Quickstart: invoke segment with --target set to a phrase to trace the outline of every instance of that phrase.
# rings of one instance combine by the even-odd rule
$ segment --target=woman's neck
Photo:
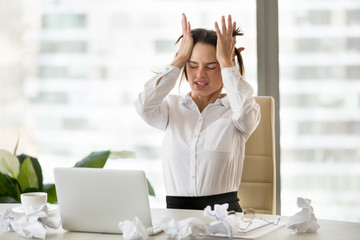
[[[219,89],[219,90],[210,95],[206,96],[198,96],[191,93],[191,97],[198,107],[199,111],[202,112],[208,105],[213,103],[218,99],[221,97],[222,88]]]

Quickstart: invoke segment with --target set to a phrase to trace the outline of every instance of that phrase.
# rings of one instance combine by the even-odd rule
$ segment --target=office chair
[[[255,97],[256,102],[259,104],[261,111],[261,119],[259,125],[246,142],[244,163],[241,182],[238,192],[239,202],[243,210],[250,208],[255,209],[257,213],[272,214],[276,214],[276,173],[275,140],[274,107],[274,100],[272,97],[264,96],[262,97]]]

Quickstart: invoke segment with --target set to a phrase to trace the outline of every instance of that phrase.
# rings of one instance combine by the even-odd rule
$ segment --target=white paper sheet
[[[280,220],[278,224],[272,224],[260,219],[253,219],[253,221],[251,225],[245,230],[239,230],[237,233],[233,234],[233,238],[250,239],[255,239],[263,236],[283,227],[286,225],[286,222],[281,221]],[[229,236],[225,234],[214,234],[210,236],[222,237],[226,238]],[[245,225],[241,225],[241,227],[247,226]],[[244,223],[247,224],[249,223]]]

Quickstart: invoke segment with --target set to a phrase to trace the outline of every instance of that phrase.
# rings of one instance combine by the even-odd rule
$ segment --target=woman
[[[226,25],[225,16],[221,20],[222,24],[221,31],[217,22],[215,22],[215,31],[200,29],[191,30],[190,24],[183,13],[182,20],[182,33],[180,47],[171,65],[163,72],[148,81],[135,103],[136,110],[148,124],[165,132],[162,149],[163,171],[166,193],[167,208],[188,209],[203,209],[208,205],[229,203],[229,210],[242,211],[238,202],[237,193],[240,184],[245,150],[245,142],[256,127],[260,118],[259,107],[252,95],[254,90],[241,76],[243,69],[240,52],[235,48],[236,36],[241,34],[237,29],[229,14]],[[175,85],[182,68],[191,89],[190,93],[184,97],[169,94]],[[240,67],[236,68],[235,54]],[[221,92],[224,87],[226,94]]]

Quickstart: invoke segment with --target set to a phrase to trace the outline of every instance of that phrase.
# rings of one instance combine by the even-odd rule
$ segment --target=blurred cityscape
[[[170,64],[178,48],[175,43],[181,33],[181,13],[186,13],[193,28],[200,27],[214,29],[214,22],[219,21],[222,14],[231,14],[246,35],[237,41],[246,48],[243,55],[246,60],[246,75],[256,88],[256,35],[255,2],[244,6],[245,1],[231,0],[225,6],[221,0],[213,1],[209,4],[203,1],[165,1],[155,0],[129,1],[107,0],[100,1],[90,0],[81,1],[61,0],[35,1],[30,3],[18,0],[0,0],[3,5],[0,16],[1,27],[0,44],[3,48],[0,69],[1,78],[0,99],[0,147],[12,151],[19,133],[20,137],[19,152],[24,152],[38,157],[44,170],[44,181],[53,181],[53,168],[57,166],[72,166],[78,161],[93,151],[109,149],[113,152],[128,150],[136,152],[136,159],[110,159],[105,167],[110,168],[142,168],[155,188],[160,206],[165,206],[165,197],[161,169],[160,151],[163,133],[149,126],[138,116],[133,107],[133,103],[145,82],[164,66]],[[177,85],[173,93],[186,94],[189,90],[184,82],[179,90]]]
[[[290,215],[298,210],[294,201],[297,196],[311,199],[317,217],[341,220],[360,221],[360,1],[314,1],[310,0],[302,1],[292,1],[279,0],[280,97],[281,141],[281,189],[282,213]]]
[[[0,148],[12,151],[20,135],[18,153],[26,153],[38,157],[43,168],[45,182],[53,182],[52,169],[56,166],[72,166],[92,151],[109,150],[116,152],[128,149],[136,153],[136,159],[117,159],[113,156],[107,163],[106,168],[125,168],[144,169],[157,194],[156,206],[165,206],[160,154],[162,132],[154,129],[145,124],[135,112],[132,105],[146,80],[165,65],[170,63],[177,50],[175,42],[181,33],[181,12],[186,13],[193,27],[213,28],[215,22],[222,15],[231,13],[244,32],[244,37],[238,40],[238,44],[245,47],[244,56],[247,79],[256,90],[256,1],[244,0],[181,1],[147,0],[126,1],[108,0],[99,1],[91,0],[72,1],[68,0],[0,0]],[[316,217],[340,220],[360,221],[360,8],[360,1],[289,1],[279,0],[280,89],[281,145],[281,187],[282,215],[292,215],[297,212],[296,197],[306,197],[312,199]],[[188,90],[184,82],[181,89],[175,88],[174,93],[185,94]]]

